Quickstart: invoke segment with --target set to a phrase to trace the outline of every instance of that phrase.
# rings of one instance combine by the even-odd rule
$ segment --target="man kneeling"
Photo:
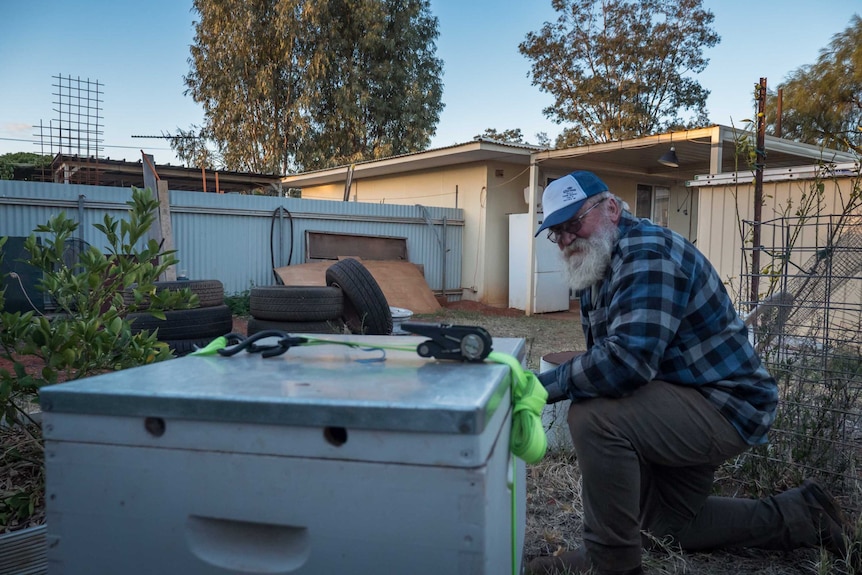
[[[668,229],[635,217],[594,173],[578,171],[550,183],[542,198],[546,216],[536,235],[543,232],[559,246],[566,263],[571,287],[579,292],[587,351],[555,369],[538,375],[553,401],[572,399],[568,422],[581,473],[584,514],[584,546],[578,550],[533,560],[526,569],[531,573],[562,573],[641,574],[642,530],[673,541],[685,550],[749,547],[786,550],[821,545],[844,560],[851,531],[833,497],[815,481],[807,480],[796,489],[759,500],[710,496],[716,467],[752,446],[765,443],[777,406],[777,386],[749,342],[747,331],[715,269],[688,240]],[[853,565],[861,570],[857,545]]]

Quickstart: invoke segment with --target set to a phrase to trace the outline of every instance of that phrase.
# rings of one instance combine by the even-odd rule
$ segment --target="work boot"
[[[838,559],[847,562],[855,572],[862,574],[862,551],[860,542],[854,542],[854,535],[853,530],[843,513],[838,503],[830,493],[820,483],[813,479],[806,479],[800,489],[802,495],[808,506],[815,526],[818,530],[818,534],[821,546]],[[850,545],[850,555],[848,558],[848,545]]]
[[[566,551],[558,555],[538,557],[529,562],[526,568],[526,575],[551,575],[567,573],[574,575],[592,573],[592,564],[583,546],[573,551]]]
[[[529,562],[525,571],[525,575],[645,575],[641,567],[622,571],[608,571],[598,569],[591,561],[584,546],[572,551],[567,551],[555,556],[545,556],[536,558]]]

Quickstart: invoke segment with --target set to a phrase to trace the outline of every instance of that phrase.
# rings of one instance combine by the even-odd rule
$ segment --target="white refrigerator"
[[[570,293],[558,247],[542,234],[535,239],[536,251],[536,262],[534,280],[533,309],[534,313],[543,313],[569,310]],[[530,222],[528,213],[509,214],[509,307],[517,309],[526,309],[526,301],[529,242],[539,224]]]

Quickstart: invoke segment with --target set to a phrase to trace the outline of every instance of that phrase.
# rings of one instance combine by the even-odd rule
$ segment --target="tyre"
[[[159,330],[157,336],[160,341],[170,341],[190,339],[210,339],[232,332],[233,320],[230,309],[225,305],[212,307],[165,311],[166,320],[158,319],[148,313],[136,313],[128,315],[128,319],[134,319],[132,326],[132,332]]]
[[[338,287],[318,286],[268,286],[251,288],[249,303],[251,316],[258,319],[276,321],[323,321],[339,319],[343,312],[343,297],[342,292]]]
[[[348,258],[338,261],[327,269],[325,274],[327,286],[338,286],[343,291],[344,307],[343,319],[352,333],[374,335],[391,335],[393,325],[391,311],[384,295],[378,284],[369,271],[357,260]]]
[[[272,330],[277,330],[289,333],[307,333],[330,334],[337,334],[344,333],[344,324],[340,318],[335,320],[321,321],[295,322],[275,321],[263,320],[252,317],[248,320],[247,329],[247,335],[250,336],[261,331]]]
[[[157,292],[162,290],[177,291],[187,288],[193,293],[197,295],[199,300],[199,308],[221,306],[224,302],[224,288],[222,283],[218,280],[178,280],[176,281],[158,281],[153,283]],[[134,303],[134,297],[132,289],[128,289],[123,292],[124,305],[128,306]],[[141,310],[149,309],[149,298],[145,297],[137,309]]]

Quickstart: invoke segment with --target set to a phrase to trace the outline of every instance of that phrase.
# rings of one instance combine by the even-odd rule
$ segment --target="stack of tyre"
[[[391,310],[379,285],[365,266],[355,259],[343,259],[330,266],[326,271],[326,286],[264,286],[251,288],[249,305],[251,316],[247,328],[248,335],[267,330],[276,330],[292,333],[347,333],[371,335],[388,335],[392,333],[393,325]]]
[[[135,333],[145,330],[152,331],[158,330],[157,335],[158,340],[166,342],[176,355],[181,356],[190,353],[198,347],[204,347],[214,339],[230,333],[233,327],[233,319],[231,311],[224,303],[224,286],[219,280],[180,280],[155,282],[156,291],[178,291],[186,288],[199,297],[199,307],[191,309],[164,311],[165,319],[161,320],[144,311],[150,304],[146,298],[138,307],[139,311],[128,315],[128,319],[133,319],[131,330]],[[126,305],[134,302],[134,297],[130,289],[123,294]]]

